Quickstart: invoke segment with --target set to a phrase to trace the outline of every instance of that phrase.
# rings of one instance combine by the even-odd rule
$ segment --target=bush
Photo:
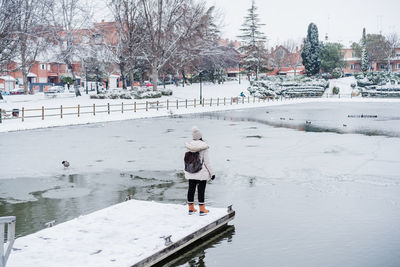
[[[342,73],[340,69],[337,68],[333,70],[332,74],[332,78],[335,79],[342,77]]]
[[[336,86],[332,88],[332,93],[336,95],[339,94],[340,90],[338,86],[337,88]]]

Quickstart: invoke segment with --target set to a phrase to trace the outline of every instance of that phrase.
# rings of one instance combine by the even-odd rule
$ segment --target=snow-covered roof
[[[120,76],[121,75],[112,74],[108,76],[110,77],[108,78],[119,78]]]
[[[29,72],[27,76],[28,77],[37,77],[37,75],[33,73]]]
[[[15,79],[11,76],[8,75],[4,76],[0,76],[0,80],[1,79],[5,81],[15,81]]]

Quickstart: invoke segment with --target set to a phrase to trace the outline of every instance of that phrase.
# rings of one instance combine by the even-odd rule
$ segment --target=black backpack
[[[195,173],[199,172],[202,168],[203,163],[200,159],[200,153],[198,152],[190,152],[190,151],[185,153],[184,161],[185,163],[185,171],[191,173]]]

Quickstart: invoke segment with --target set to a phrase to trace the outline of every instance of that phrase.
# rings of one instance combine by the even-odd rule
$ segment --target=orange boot
[[[188,203],[189,211],[189,215],[191,215],[196,212],[198,211],[196,210],[193,203]]]
[[[203,216],[208,214],[209,210],[208,211],[205,207],[205,204],[199,204],[200,214],[200,216]]]

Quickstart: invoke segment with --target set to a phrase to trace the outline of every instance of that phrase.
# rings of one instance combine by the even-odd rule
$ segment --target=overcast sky
[[[327,32],[330,41],[339,41],[348,47],[350,41],[358,41],[362,34],[362,28],[366,27],[367,33],[377,33],[381,31],[384,35],[390,32],[396,32],[400,35],[400,0],[289,0],[280,1],[256,0],[255,2],[260,16],[261,22],[265,24],[263,31],[269,39],[269,45],[275,45],[289,39],[301,40],[307,33],[308,23],[313,22],[318,26],[320,39],[323,39]],[[207,0],[208,3],[216,6],[225,13],[225,27],[223,31],[223,36],[232,39],[237,39],[236,36],[240,34],[240,29],[244,17],[247,13],[247,9],[251,6],[251,0]]]
[[[318,26],[320,39],[323,40],[327,33],[330,41],[339,42],[349,47],[351,41],[359,41],[362,34],[362,28],[366,27],[367,33],[380,33],[385,34],[396,32],[400,35],[400,0],[284,0],[279,1],[263,0],[255,0],[258,12],[262,23],[266,24],[262,29],[269,40],[268,45],[272,46],[280,44],[289,39],[294,39],[300,43],[302,38],[306,36],[308,24],[313,21]],[[230,39],[235,40],[240,33],[240,29],[248,9],[251,5],[251,0],[205,0],[210,5],[215,5],[224,15],[224,27],[222,30],[222,36]],[[107,21],[113,20],[105,9],[103,5],[99,4],[97,8],[95,17],[97,20],[104,19]],[[101,2],[105,0],[98,0],[95,2]]]

